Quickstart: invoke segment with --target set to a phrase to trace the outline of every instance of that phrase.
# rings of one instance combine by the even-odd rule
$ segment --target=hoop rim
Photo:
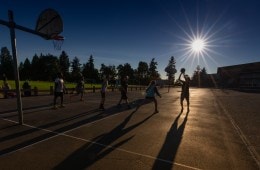
[[[54,35],[50,37],[50,39],[55,40],[64,40],[65,38],[61,35]]]
[[[55,34],[51,36],[50,39],[52,40],[53,44],[55,50],[61,50],[61,48],[63,44],[64,40],[64,37],[61,35]]]

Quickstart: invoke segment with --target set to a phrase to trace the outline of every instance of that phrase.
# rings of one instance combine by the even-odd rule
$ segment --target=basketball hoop
[[[53,37],[51,38],[53,42],[54,48],[56,50],[61,50],[61,46],[62,46],[64,41],[64,37],[60,35],[53,35],[55,36],[51,36]]]
[[[64,37],[60,35],[59,35],[62,31],[63,33],[63,22],[61,17],[56,10],[49,8],[41,12],[38,18],[35,29],[36,33],[37,33],[41,36],[47,40],[51,40],[53,41],[54,49],[57,50],[61,50],[61,47],[64,41]]]

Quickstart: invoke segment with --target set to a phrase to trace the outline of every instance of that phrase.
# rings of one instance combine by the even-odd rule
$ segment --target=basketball
[[[185,68],[181,68],[180,72],[183,73],[185,73]]]

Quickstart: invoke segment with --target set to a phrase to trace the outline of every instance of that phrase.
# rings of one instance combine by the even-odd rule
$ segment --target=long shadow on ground
[[[12,146],[7,147],[0,150],[0,156],[4,155],[36,143],[40,142],[49,138],[59,135],[60,133],[64,133],[68,131],[92,122],[95,121],[99,120],[108,116],[111,116],[117,114],[123,113],[116,107],[111,107],[104,111],[100,111],[96,109],[92,110],[72,116],[68,118],[63,119],[42,125],[37,127],[33,127],[30,129],[22,131],[16,132],[12,134],[0,138],[0,143],[6,141],[21,137],[38,131],[46,130],[48,132],[47,133],[21,142]],[[49,132],[45,129],[49,128],[54,127],[58,127],[54,130]]]
[[[171,127],[167,134],[165,141],[155,161],[152,169],[157,170],[171,170],[180,144],[181,144],[183,134],[188,117],[189,112],[187,112],[185,117],[183,121],[179,127],[178,126],[178,121],[182,113],[181,111],[177,117]]]
[[[133,138],[134,136],[129,137],[122,141],[112,145],[111,147],[111,144],[121,137],[137,127],[145,122],[151,118],[154,114],[151,115],[147,117],[143,120],[129,127],[125,128],[127,124],[135,112],[134,110],[133,112],[126,117],[124,121],[117,126],[108,133],[101,135],[97,137],[91,142],[88,143],[82,147],[77,150],[68,157],[65,160],[55,167],[55,169],[59,169],[61,170],[74,168],[72,169],[84,169],[88,167],[97,161],[101,159],[111,152],[117,148],[121,146]]]

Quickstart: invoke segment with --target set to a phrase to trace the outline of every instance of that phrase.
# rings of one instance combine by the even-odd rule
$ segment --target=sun
[[[211,48],[215,46],[214,45],[213,42],[217,42],[216,41],[212,36],[211,34],[202,30],[200,31],[192,31],[189,35],[187,30],[185,33],[187,33],[186,37],[180,38],[184,41],[183,42],[180,46],[180,51],[183,52],[181,62],[186,63],[186,62],[190,62],[192,66],[204,64],[208,69],[208,63],[210,62],[214,62],[215,64],[214,58],[211,56],[214,54],[218,54]]]
[[[205,41],[202,39],[198,38],[198,39],[193,40],[191,44],[191,49],[195,52],[202,52],[205,48]]]
[[[173,53],[178,57],[180,66],[186,68],[186,72],[192,71],[193,69],[197,70],[196,67],[198,66],[208,68],[209,72],[213,72],[212,69],[216,69],[213,67],[221,65],[217,62],[225,56],[219,48],[225,47],[229,45],[228,43],[232,41],[230,34],[225,34],[226,26],[232,26],[232,23],[227,22],[223,25],[222,20],[224,13],[219,16],[216,16],[217,18],[213,20],[208,20],[208,15],[204,15],[207,17],[201,17],[199,9],[195,9],[196,13],[192,13],[189,15],[186,13],[185,8],[181,8],[183,13],[180,13],[185,17],[177,18],[171,14],[170,16],[173,21],[174,26],[176,26],[174,32],[169,31],[174,38],[173,40],[173,44],[171,53]],[[175,33],[178,32],[178,34]]]

